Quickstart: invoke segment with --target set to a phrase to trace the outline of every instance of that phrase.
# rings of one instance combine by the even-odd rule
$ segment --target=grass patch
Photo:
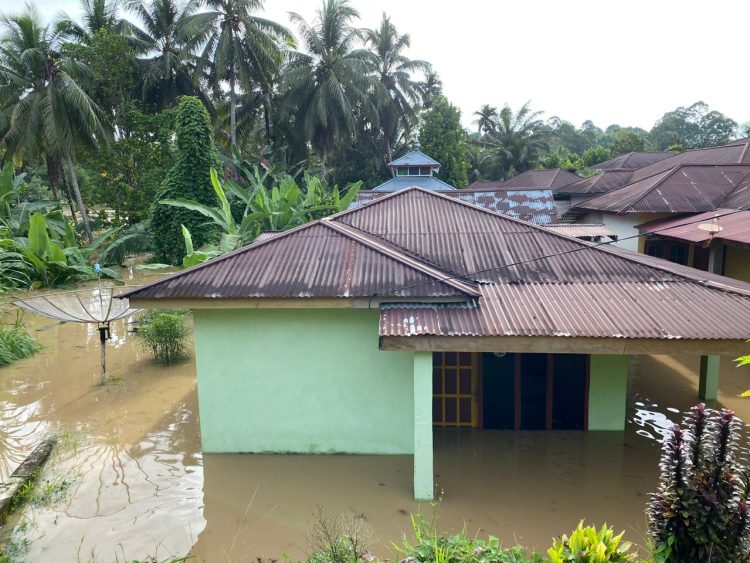
[[[32,356],[41,350],[41,345],[27,333],[24,327],[22,315],[18,315],[14,324],[8,327],[0,327],[0,367],[7,366],[18,360]]]

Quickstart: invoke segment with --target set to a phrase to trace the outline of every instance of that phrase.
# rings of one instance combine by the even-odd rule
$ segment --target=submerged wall
[[[414,354],[409,352],[380,352],[378,348],[379,311],[375,310],[347,309],[244,309],[240,310],[194,310],[200,425],[204,452],[272,452],[410,454],[414,452]]]
[[[588,426],[589,430],[624,430],[625,426],[628,383],[629,357],[625,355],[590,355],[590,362],[589,405]]]
[[[736,279],[750,282],[750,249],[727,245],[725,251],[725,256],[724,275]]]

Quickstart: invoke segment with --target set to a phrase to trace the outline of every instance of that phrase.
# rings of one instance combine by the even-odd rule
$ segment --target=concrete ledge
[[[4,524],[13,509],[13,503],[19,492],[22,486],[33,479],[44,464],[48,459],[54,445],[54,438],[47,438],[37,445],[22,463],[18,466],[5,483],[0,483],[0,526]]]

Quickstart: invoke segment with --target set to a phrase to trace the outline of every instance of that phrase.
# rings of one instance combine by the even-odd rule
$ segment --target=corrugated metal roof
[[[646,179],[652,176],[666,172],[680,165],[687,164],[727,165],[734,164],[750,164],[750,138],[744,138],[722,146],[691,150],[670,156],[631,170],[609,168],[603,173],[573,184],[557,191],[557,193],[566,194],[608,193],[616,189],[625,187],[631,183]],[[632,153],[636,154],[663,154],[661,153]],[[633,165],[638,161],[632,160]],[[608,163],[603,163],[596,168]]]
[[[317,221],[304,226],[247,246],[233,252],[140,288],[126,294],[143,299],[189,299],[198,298],[217,299],[240,298],[325,297],[368,297],[379,292],[396,288],[415,286],[398,292],[403,297],[432,296],[436,297],[472,295],[474,290],[457,280],[438,281],[448,275],[427,264],[420,263],[402,252],[396,251],[365,235],[353,236],[345,227],[331,224],[326,221]]]
[[[595,194],[606,193],[614,189],[624,186],[629,180],[632,175],[632,171],[608,170],[554,190],[558,194]]]
[[[614,237],[618,234],[602,224],[585,224],[558,223],[546,225],[546,228],[550,229],[557,233],[578,238],[583,237]]]
[[[546,225],[557,220],[557,211],[554,205],[554,200],[551,190],[502,188],[491,190],[465,188],[465,189],[440,192],[446,195],[509,216],[538,224]],[[350,208],[355,208],[371,202],[388,194],[390,192],[367,190],[361,190]]]
[[[629,152],[606,161],[592,165],[590,168],[597,170],[635,170],[673,156],[673,153],[667,152]]]
[[[539,170],[528,170],[514,177],[504,181],[500,181],[482,180],[476,181],[469,185],[468,189],[476,188],[485,190],[489,189],[520,188],[556,189],[578,181],[582,178],[568,171],[559,169]]]
[[[750,174],[750,165],[706,165],[684,164],[631,183],[627,186],[583,202],[577,206],[584,209],[605,211],[615,213],[659,212],[682,213],[711,211],[719,207],[728,207],[725,202]]]
[[[390,162],[387,166],[391,167],[412,166],[429,166],[434,168],[440,166],[440,163],[418,150],[414,150],[397,159]]]
[[[718,210],[700,214],[652,221],[639,226],[641,232],[653,233],[658,236],[673,238],[690,242],[705,242],[712,239],[723,240],[742,244],[750,245],[750,211],[740,211],[729,209],[716,209]],[[702,225],[714,225],[714,218],[721,230],[712,235],[708,230],[699,228]]]
[[[439,191],[449,191],[456,190],[456,188],[434,176],[396,176],[375,187],[372,191],[381,192],[390,192],[397,191],[411,187],[416,187],[428,190]]]
[[[438,193],[413,188],[384,196],[372,203],[284,233],[125,294],[134,299],[296,297],[366,297],[381,303],[410,301],[382,307],[381,336],[434,335],[525,335],[645,338],[693,338],[742,339],[750,335],[750,284],[609,246],[599,246],[556,233],[549,229],[502,215]],[[464,304],[449,306],[426,303],[436,297]]]
[[[604,338],[693,339],[746,339],[748,334],[747,312],[750,307],[748,298],[728,293],[722,293],[700,285],[675,282],[647,283],[628,282],[622,283],[570,284],[500,284],[481,287],[480,306],[418,304],[387,304],[381,308],[380,336],[547,336]]]

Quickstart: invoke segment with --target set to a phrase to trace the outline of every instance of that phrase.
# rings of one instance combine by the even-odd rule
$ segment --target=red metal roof
[[[725,203],[732,195],[735,190],[746,185],[745,181],[750,175],[750,165],[708,165],[682,164],[675,167],[631,183],[623,187],[581,203],[577,206],[584,209],[605,211],[615,213],[659,212],[682,213],[711,211],[719,207],[731,207]]]
[[[668,237],[693,242],[706,242],[713,238],[741,244],[750,245],[750,211],[740,211],[729,209],[716,209],[718,210],[700,214],[652,221],[639,226],[640,231],[653,233],[659,236]],[[699,227],[704,225],[715,225],[722,229],[712,235],[708,230]]]
[[[528,335],[641,338],[738,339],[750,336],[750,284],[609,246],[594,245],[433,192],[413,188],[385,196],[372,203],[281,234],[125,294],[132,299],[205,299],[313,297],[342,298],[360,296],[382,305],[380,334],[384,336],[432,335]],[[434,304],[436,296],[454,305]]]

